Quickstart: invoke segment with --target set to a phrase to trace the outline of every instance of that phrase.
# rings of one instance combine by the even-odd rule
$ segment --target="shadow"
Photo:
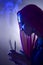
[[[14,43],[14,50],[12,46],[11,40],[9,40],[9,44],[11,49],[8,55],[11,57],[9,59],[15,63],[15,64],[20,65],[30,65],[30,61],[28,57],[24,54],[24,52],[20,50],[21,54],[17,52],[16,51],[16,40]]]
[[[15,50],[13,50],[11,42],[11,39],[10,42],[10,46],[12,50],[11,49],[8,55],[10,56],[9,60],[13,61],[16,65],[43,65],[43,45],[42,47],[43,43],[42,43],[40,47],[40,45],[36,45],[36,47],[33,51],[32,56],[31,54],[31,58],[30,60],[28,56],[27,58],[27,54],[26,56],[24,52],[20,50],[21,54],[17,52],[16,51],[16,41],[15,44]],[[37,43],[37,42],[36,41],[36,43]]]
[[[25,54],[20,54],[18,53],[14,50],[10,50],[10,53],[8,54],[11,58],[9,59],[14,62],[18,65],[30,65],[30,61],[29,58],[27,58]]]

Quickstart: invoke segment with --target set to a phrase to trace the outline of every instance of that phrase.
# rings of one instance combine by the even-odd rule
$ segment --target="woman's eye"
[[[19,12],[17,17],[18,19],[19,24],[21,22],[20,13]]]
[[[24,29],[24,26],[26,25],[22,25],[22,29]]]
[[[20,30],[24,30],[25,25],[21,23],[19,23]]]
[[[20,23],[21,22],[20,17],[19,15],[18,17],[18,22]]]

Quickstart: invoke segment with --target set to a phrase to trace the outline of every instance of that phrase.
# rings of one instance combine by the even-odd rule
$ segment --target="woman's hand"
[[[20,35],[22,47],[24,51],[24,52],[30,59],[33,49],[34,49],[36,44],[35,44],[38,37],[38,36],[34,34],[36,33],[33,33],[29,36],[24,33],[24,31],[20,30]]]

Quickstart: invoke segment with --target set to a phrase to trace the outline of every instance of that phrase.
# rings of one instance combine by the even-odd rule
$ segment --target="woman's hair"
[[[29,25],[36,30],[36,32],[39,36],[43,37],[43,11],[37,6],[33,4],[31,4],[26,6],[16,14],[20,13],[21,17],[21,22],[24,24],[26,24],[26,26],[30,26]]]

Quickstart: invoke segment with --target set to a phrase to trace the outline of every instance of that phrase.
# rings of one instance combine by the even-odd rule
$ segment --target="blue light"
[[[20,13],[18,13],[18,20],[19,24],[21,21],[20,17]]]
[[[26,25],[22,25],[22,29],[24,29],[24,26]]]
[[[0,12],[1,16],[4,12],[2,9]]]
[[[21,4],[23,0],[18,0],[18,4]]]
[[[9,10],[7,11],[12,10],[13,10],[14,5],[13,2],[7,2],[5,5],[6,10]]]

